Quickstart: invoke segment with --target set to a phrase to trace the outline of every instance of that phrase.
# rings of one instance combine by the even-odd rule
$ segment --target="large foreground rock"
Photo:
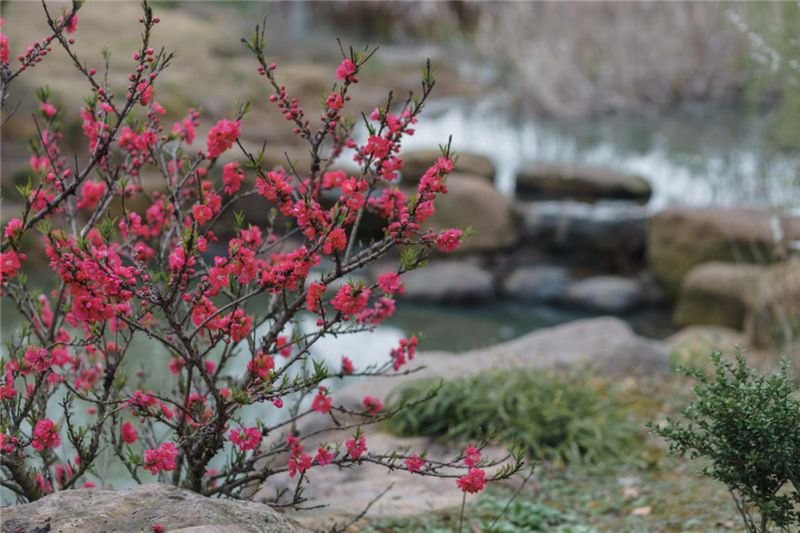
[[[634,270],[635,263],[641,262],[647,235],[647,223],[648,213],[645,207],[625,202],[610,202],[591,204],[573,201],[545,201],[541,202],[522,202],[515,207],[520,223],[521,240],[527,246],[572,257],[579,263],[590,261],[592,265],[619,271]]]
[[[455,173],[447,178],[448,194],[439,196],[435,201],[436,214],[423,224],[424,229],[432,228],[438,231],[451,228],[472,228],[473,234],[461,244],[456,253],[460,254],[472,252],[494,252],[507,247],[515,242],[515,230],[512,219],[512,205],[509,199],[494,188],[487,180],[475,175]]]
[[[672,208],[661,212],[650,220],[647,246],[648,262],[658,282],[671,297],[677,295],[684,278],[694,266],[711,261],[762,264],[775,262],[780,256],[781,239],[794,240],[800,238],[800,221],[794,220],[781,225],[773,214],[767,211],[740,209],[708,209]]]
[[[190,491],[159,484],[147,484],[124,490],[116,491],[88,489],[62,491],[49,495],[34,503],[2,508],[2,533],[149,533],[153,524],[162,525],[169,533],[309,533],[304,529],[288,520],[264,504],[206,498]]]
[[[651,188],[647,181],[639,176],[609,169],[577,166],[544,164],[533,164],[522,168],[517,175],[516,186],[517,195],[523,198],[538,200],[569,199],[592,200],[607,199],[634,200],[644,203],[649,199],[652,193]]]
[[[402,172],[403,182],[407,184],[416,185],[422,176],[435,162],[442,155],[438,149],[420,149],[401,153],[403,164]],[[495,174],[495,167],[487,157],[467,152],[458,152],[455,171],[479,176],[489,183],[493,185]]]
[[[717,325],[740,330],[743,329],[749,306],[765,268],[754,265],[743,265],[712,262],[702,264],[693,268],[686,277],[680,291],[673,316],[674,322],[679,325]]]
[[[404,298],[417,301],[444,303],[478,303],[488,301],[494,297],[494,278],[490,272],[480,267],[467,262],[449,261],[437,261],[423,268],[406,273],[403,277],[405,288]]]

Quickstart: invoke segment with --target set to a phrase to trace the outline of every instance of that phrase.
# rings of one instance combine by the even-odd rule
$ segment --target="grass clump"
[[[462,532],[501,533],[597,533],[596,529],[583,523],[575,516],[545,504],[523,499],[514,499],[507,493],[488,492],[482,495],[477,502],[466,507]],[[460,522],[459,512],[431,514],[423,517],[393,518],[373,521],[362,533],[457,533]]]
[[[435,397],[426,402],[401,411],[388,422],[390,431],[400,435],[438,437],[461,442],[479,439],[491,435],[501,442],[518,441],[535,457],[559,466],[569,463],[595,463],[628,457],[633,446],[642,436],[641,428],[629,420],[627,407],[616,390],[606,381],[576,373],[560,373],[518,369],[487,372],[442,383]],[[402,402],[422,396],[439,383],[434,380],[423,380],[400,389],[392,401]]]

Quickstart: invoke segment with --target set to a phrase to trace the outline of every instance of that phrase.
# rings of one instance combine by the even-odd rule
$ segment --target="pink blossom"
[[[216,158],[226,151],[231,148],[238,139],[240,135],[240,121],[231,121],[227,119],[221,119],[208,133],[207,138],[208,150],[206,156],[209,158]]]
[[[38,372],[42,372],[50,368],[53,361],[47,349],[40,347],[28,346],[24,356],[26,362],[29,368],[36,370]]]
[[[309,455],[305,454],[299,454],[298,456],[290,458],[287,464],[289,475],[292,478],[299,473],[303,473],[312,467],[313,461]]]
[[[105,194],[107,190],[107,186],[104,182],[86,181],[81,189],[82,195],[81,199],[77,203],[78,208],[94,209]]]
[[[258,427],[253,427],[251,428],[243,428],[240,430],[230,430],[229,435],[229,440],[236,445],[243,451],[252,450],[257,448],[263,435],[258,429]]]
[[[312,282],[309,287],[306,297],[306,308],[309,312],[316,313],[320,312],[322,295],[327,287],[323,284]]]
[[[42,102],[39,107],[39,108],[43,113],[49,117],[55,116],[57,112],[57,108],[51,104],[44,102]]]
[[[345,444],[349,454],[352,459],[357,459],[364,453],[368,450],[366,444],[365,438],[362,434],[358,439],[348,439]]]
[[[451,252],[457,249],[461,241],[462,231],[457,229],[448,229],[438,235],[435,240],[435,244],[440,251],[447,253]]]
[[[486,483],[484,470],[480,469],[471,469],[467,475],[463,476],[457,480],[457,486],[463,491],[461,492],[474,494],[482,491]]]
[[[197,204],[193,206],[193,216],[197,223],[201,225],[213,218],[213,212],[211,208],[207,205],[197,205]]]
[[[138,440],[138,431],[136,427],[130,422],[125,421],[123,424],[121,430],[121,435],[122,439],[125,443],[132,444]]]
[[[354,370],[354,366],[352,362],[348,357],[344,356],[342,358],[342,372],[347,375],[353,374]]]
[[[374,415],[378,413],[383,409],[383,405],[380,399],[367,396],[363,398],[363,404],[365,409],[369,414]]]
[[[337,69],[336,74],[336,78],[340,80],[344,80],[349,79],[354,75],[357,69],[357,65],[353,61],[349,59],[344,59],[343,61]]]
[[[225,189],[226,194],[231,195],[238,191],[244,179],[244,175],[239,168],[238,163],[232,162],[225,165],[223,169],[223,181],[225,185]]]
[[[331,451],[324,447],[320,446],[316,455],[314,459],[319,466],[323,467],[331,463],[334,459],[334,455]]]
[[[320,387],[318,394],[315,397],[312,403],[312,409],[317,412],[324,414],[326,414],[331,410],[332,399],[326,395],[326,391],[325,387]]]
[[[403,294],[404,290],[400,276],[393,272],[388,272],[379,276],[378,282],[380,287],[385,293],[390,294],[396,293],[399,294]]]
[[[60,445],[61,441],[59,433],[59,428],[49,419],[44,419],[37,422],[33,431],[33,439],[30,445],[36,450],[41,451],[45,448],[52,448]]]
[[[471,445],[468,445],[465,450],[465,457],[464,462],[467,466],[472,467],[476,467],[481,458],[481,453],[478,449]]]
[[[366,308],[371,293],[370,289],[360,288],[356,288],[348,284],[341,287],[336,296],[331,302],[335,310],[340,311],[346,315],[355,315],[362,311]]]
[[[4,230],[4,237],[10,239],[15,238],[20,235],[23,228],[23,222],[18,218],[14,218],[8,222]]]
[[[248,362],[247,366],[247,370],[252,373],[256,374],[259,378],[263,380],[268,378],[270,373],[275,367],[274,359],[271,355],[260,352],[257,357]]]
[[[423,459],[419,457],[416,452],[412,457],[405,460],[406,466],[409,472],[419,472],[423,467],[425,463]]]
[[[75,32],[77,28],[78,18],[77,14],[73,14],[66,25],[65,29],[66,33],[71,34]]]
[[[147,470],[149,470],[152,475],[156,475],[160,471],[173,471],[176,467],[175,458],[178,453],[173,442],[166,442],[161,445],[159,449],[146,450],[143,467]]]

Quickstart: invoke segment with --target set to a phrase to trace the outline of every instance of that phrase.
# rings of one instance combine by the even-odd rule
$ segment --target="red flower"
[[[43,419],[36,423],[33,433],[33,439],[31,444],[33,448],[39,451],[43,450],[45,448],[52,448],[60,445],[61,441],[59,433],[59,428],[49,419]]]
[[[208,150],[206,156],[209,158],[216,158],[226,151],[231,148],[238,139],[240,135],[240,121],[231,121],[227,119],[222,119],[208,132],[207,139]]]
[[[241,184],[244,180],[244,173],[239,169],[239,165],[235,162],[232,162],[225,165],[223,169],[223,181],[225,185],[225,191],[228,195],[232,195],[239,190]]]
[[[424,465],[424,460],[422,459],[415,453],[412,457],[405,460],[405,463],[409,472],[419,472]]]
[[[173,443],[169,442],[162,444],[159,449],[152,449],[145,452],[144,468],[150,471],[152,475],[156,475],[160,471],[173,471],[176,467],[175,458],[178,453]]]
[[[357,314],[365,309],[367,305],[369,297],[371,293],[370,289],[356,288],[348,284],[341,287],[336,296],[331,302],[335,310],[340,311],[346,315],[353,315]]]
[[[121,436],[123,441],[129,444],[135,443],[138,439],[138,431],[136,427],[130,422],[126,422],[122,424],[121,432]]]
[[[366,444],[365,438],[362,434],[358,439],[359,440],[351,439],[347,440],[345,444],[349,454],[352,459],[357,459],[364,453],[368,450]]]
[[[242,450],[244,451],[256,449],[263,435],[256,426],[251,428],[244,428],[240,430],[230,430],[229,436],[229,440],[236,445]]]
[[[367,396],[363,398],[363,404],[368,413],[374,415],[381,411],[383,409],[383,405],[380,399]]]
[[[354,75],[357,69],[357,65],[353,61],[349,59],[344,59],[343,61],[337,69],[336,74],[337,79],[341,80],[345,80],[349,78]]]
[[[465,493],[469,493],[474,494],[482,491],[486,483],[484,470],[480,469],[471,469],[468,474],[458,479],[457,482],[458,487]]]
[[[353,374],[354,370],[354,366],[352,362],[348,357],[344,356],[342,358],[342,372],[347,375]]]
[[[318,452],[314,459],[318,464],[320,466],[325,466],[329,464],[333,461],[334,455],[331,451],[324,447],[318,447]]]
[[[320,387],[318,394],[315,397],[312,404],[312,409],[317,412],[324,414],[326,414],[330,411],[331,407],[332,399],[326,395],[326,391],[325,387]]]
[[[481,459],[481,453],[478,449],[471,445],[468,445],[465,450],[465,457],[464,462],[467,466],[471,467],[475,467]]]

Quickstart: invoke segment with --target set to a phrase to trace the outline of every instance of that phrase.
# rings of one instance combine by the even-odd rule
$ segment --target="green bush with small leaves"
[[[626,406],[615,389],[606,381],[576,373],[559,373],[520,369],[485,372],[473,376],[443,382],[435,397],[410,409],[403,410],[388,422],[390,431],[402,435],[440,437],[460,442],[479,439],[492,435],[502,442],[518,441],[534,457],[561,466],[567,463],[596,463],[608,460],[629,457],[632,446],[642,437],[642,428],[629,420]],[[398,402],[407,401],[421,396],[437,385],[437,380],[422,380],[400,389],[396,396]]]
[[[800,435],[800,402],[787,358],[782,361],[778,372],[772,375],[761,375],[748,365],[744,356],[737,352],[734,362],[724,360],[719,351],[711,355],[716,374],[709,376],[700,370],[684,369],[685,373],[698,381],[693,390],[696,398],[683,411],[685,422],[668,419],[665,425],[648,423],[652,433],[667,440],[670,445],[670,454],[688,455],[692,459],[704,458],[711,462],[711,466],[703,468],[700,473],[724,483],[730,491],[743,518],[747,532],[796,531],[800,523]]]

